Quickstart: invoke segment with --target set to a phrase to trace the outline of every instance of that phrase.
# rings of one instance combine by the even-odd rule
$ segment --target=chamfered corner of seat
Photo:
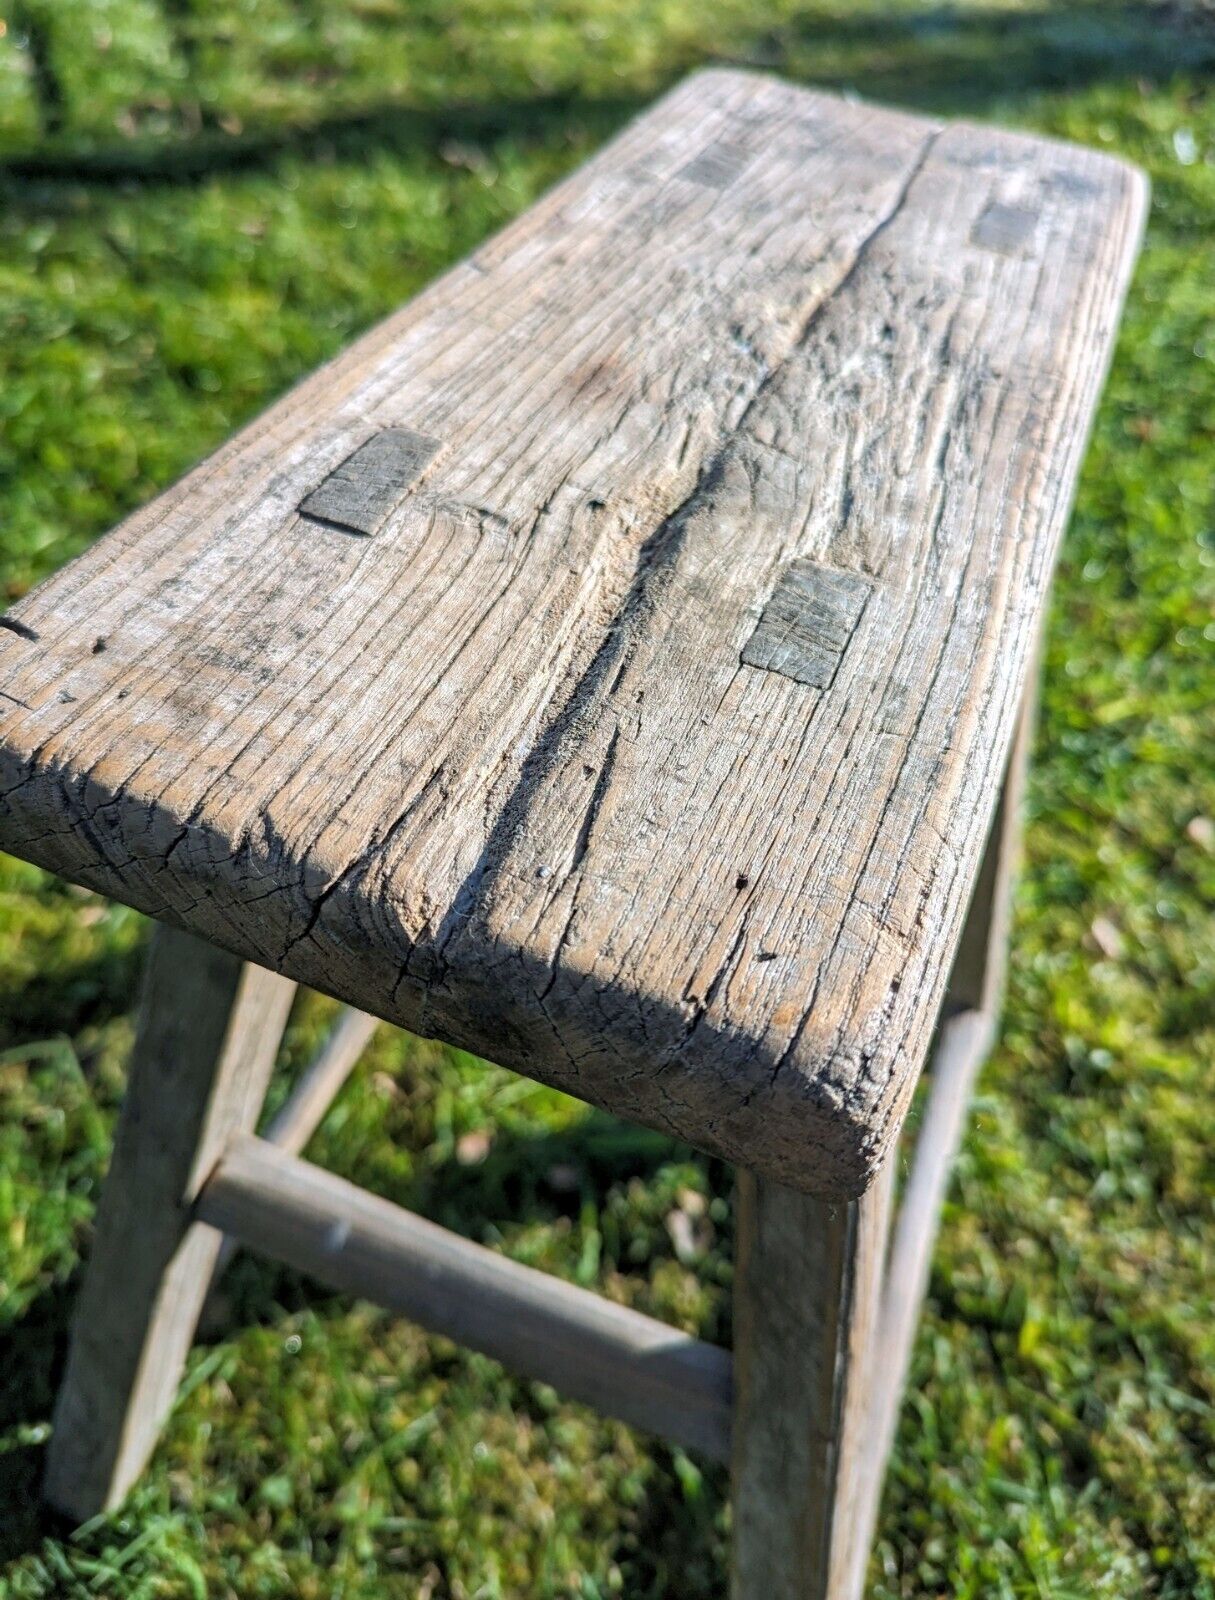
[[[825,1049],[807,1045],[785,1052],[778,1061],[756,1057],[757,1074],[742,1091],[732,1111],[722,1114],[720,1102],[713,1113],[711,1138],[698,1140],[696,1128],[684,1130],[691,1142],[717,1150],[741,1166],[783,1186],[821,1199],[847,1201],[859,1198],[876,1181],[896,1141],[917,1075],[907,1066],[901,1050],[883,1047],[872,1053],[844,1037]]]
[[[1109,156],[1109,160],[1121,173],[1126,184],[1136,226],[1136,246],[1145,226],[1151,204],[1151,182],[1147,172],[1133,162],[1121,157]]]
[[[670,94],[687,94],[693,98],[715,99],[721,95],[745,90],[754,93],[762,91],[782,93],[790,99],[806,99],[816,92],[807,86],[797,84],[761,68],[718,64],[711,64],[694,70],[681,79]]]
[[[824,1086],[816,1073],[787,1071],[783,1083],[774,1088],[768,1115],[784,1122],[794,1134],[800,1129],[808,1144],[813,1139],[814,1159],[803,1166],[788,1164],[780,1179],[790,1186],[824,1198],[848,1201],[859,1199],[875,1183],[894,1145],[902,1119],[900,1108],[891,1106],[899,1086],[891,1083],[874,1101],[842,1099],[831,1104],[823,1095]],[[808,1090],[815,1101],[812,1108],[804,1102]]]
[[[1124,205],[1128,225],[1124,231],[1129,254],[1133,257],[1139,246],[1151,203],[1151,184],[1147,173],[1134,162],[1120,155],[1067,141],[1049,141],[1075,157],[1097,165],[1109,175],[1110,189],[1119,195]]]

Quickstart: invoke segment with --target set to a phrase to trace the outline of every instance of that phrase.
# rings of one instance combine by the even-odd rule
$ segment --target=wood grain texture
[[[723,1460],[728,1455],[732,1398],[730,1354],[649,1317],[502,1256],[374,1196],[262,1140],[246,1137],[234,1140],[198,1198],[198,1215],[247,1244],[335,1288],[366,1297],[596,1408],[600,1412]]]
[[[812,1192],[858,1194],[897,1132],[930,1035],[1003,772],[1029,654],[1139,233],[1146,191],[1138,174],[1104,155],[984,127],[946,126],[731,71],[691,78],[553,193],[16,608],[36,639],[0,632],[0,845],[418,1033],[439,1036]],[[746,663],[743,651],[791,561],[863,578],[872,591],[826,686]],[[301,517],[300,504],[340,464],[388,428],[435,440],[437,451],[371,539]]]
[[[1020,856],[1024,794],[1036,728],[1041,667],[1039,638],[1034,649],[1006,773],[959,940],[946,990],[945,1013],[981,1010],[997,1024],[1002,1007],[1009,946],[1012,894]]]
[[[343,1010],[321,1048],[294,1084],[287,1099],[265,1128],[264,1139],[289,1154],[296,1155],[306,1148],[378,1027],[377,1019],[348,1006]],[[217,1254],[212,1271],[212,1289],[236,1254],[237,1240],[226,1236]],[[207,1311],[205,1307],[198,1320],[207,1322]]]
[[[824,1201],[740,1172],[735,1275],[735,1404],[732,1441],[733,1554],[731,1600],[860,1600],[868,1548],[864,1512],[875,1477],[868,1446],[873,1394],[882,1388],[883,1374],[874,1368],[893,1163],[889,1161],[878,1181],[858,1201]]]
[[[1012,753],[950,978],[943,1024],[932,1057],[927,1092],[891,1237],[882,1291],[873,1384],[865,1436],[859,1494],[854,1512],[859,1550],[868,1551],[875,1530],[886,1463],[893,1446],[922,1302],[927,1289],[933,1249],[955,1156],[962,1138],[975,1079],[996,1038],[1003,995],[1012,884],[1020,848],[1022,797],[1036,721],[1038,676],[1036,660],[1024,696]]]
[[[375,433],[327,475],[323,482],[302,500],[300,510],[306,516],[358,534],[372,536],[382,527],[438,449],[436,442],[405,428],[391,427]]]
[[[83,1283],[76,1304],[67,1366],[56,1404],[44,1489],[51,1505],[81,1521],[118,1504],[145,1464],[176,1394],[222,1236],[192,1222],[191,1206],[203,1179],[235,1132],[250,1129],[257,1118],[294,993],[293,983],[174,930],[162,927],[154,936],[128,1084]]]

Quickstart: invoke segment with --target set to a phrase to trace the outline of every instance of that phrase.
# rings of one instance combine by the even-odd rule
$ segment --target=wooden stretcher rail
[[[337,1021],[315,1057],[301,1075],[281,1108],[266,1127],[264,1138],[293,1156],[300,1154],[310,1141],[379,1025],[377,1019],[352,1007],[343,1007]],[[212,1280],[213,1287],[236,1254],[237,1241],[226,1235],[217,1255]]]
[[[732,1394],[732,1362],[729,1353],[636,1312],[499,1255],[412,1214],[258,1138],[242,1135],[230,1145],[197,1197],[195,1217],[239,1239],[246,1247],[278,1259],[334,1288],[365,1297],[620,1420],[721,1460],[728,1459]]]
[[[293,1088],[286,1101],[266,1129],[266,1139],[292,1155],[301,1153],[312,1137],[379,1025],[377,1019],[352,1007],[344,1007],[325,1042]]]
[[[927,1290],[934,1244],[977,1073],[995,1041],[996,1017],[984,1009],[963,1010],[944,1023],[932,1060],[927,1100],[921,1125],[911,1151],[911,1167],[889,1239],[872,1370],[881,1377],[873,1386],[865,1434],[858,1550],[866,1554],[872,1543],[886,1463],[892,1450],[922,1303]]]
[[[928,1277],[943,1204],[978,1069],[993,1046],[996,1019],[982,1011],[966,1011],[947,1020],[932,1062],[928,1098],[891,1241],[883,1293],[879,1337],[881,1370],[889,1381],[880,1392],[892,1397],[889,1409],[896,1413]]]

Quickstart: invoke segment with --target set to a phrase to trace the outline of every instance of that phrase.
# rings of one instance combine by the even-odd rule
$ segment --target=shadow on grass
[[[41,1488],[46,1451],[41,1427],[49,1416],[65,1360],[68,1329],[77,1286],[75,1279],[43,1291],[16,1321],[0,1328],[0,1437],[15,1432],[20,1442],[0,1452],[0,1563],[11,1561],[37,1547],[45,1536],[61,1531],[60,1520],[42,1503]],[[25,1429],[30,1433],[28,1443],[20,1438]]]
[[[1215,29],[1185,19],[1180,7],[1141,6],[957,13],[946,6],[912,16],[884,17],[873,10],[820,25],[799,19],[754,38],[731,61],[936,111],[973,112],[1045,91],[1145,76],[1207,75],[1215,61]],[[350,157],[434,147],[454,137],[474,144],[508,136],[543,143],[575,126],[605,136],[643,103],[641,96],[597,100],[569,95],[426,111],[390,105],[301,125],[270,127],[235,138],[209,131],[182,143],[124,143],[88,151],[52,143],[4,163],[8,175],[36,180],[190,182],[227,169],[268,167],[286,157]],[[582,1196],[632,1176],[643,1178],[686,1152],[669,1140],[594,1116],[572,1132],[524,1140],[498,1139],[483,1163],[468,1168],[452,1162],[430,1172],[398,1200],[459,1231],[476,1237],[488,1219],[538,1219],[575,1213]],[[47,1417],[61,1365],[75,1285],[48,1289],[15,1325],[0,1331],[0,1432]],[[64,984],[61,973],[43,976],[3,1001],[6,1020],[31,1037],[74,1030],[81,1015],[113,1014],[128,1009],[138,955],[105,957]],[[20,1443],[0,1456],[0,1561],[34,1547],[50,1526],[37,1498],[44,1446]],[[242,1316],[267,1321],[284,1305],[316,1303],[333,1297],[269,1263],[242,1263]],[[674,1568],[696,1558],[693,1532],[670,1513],[679,1491],[658,1490],[644,1508],[641,1536],[664,1543],[663,1558]]]
[[[484,1226],[486,1219],[531,1221],[577,1214],[583,1197],[603,1196],[613,1184],[652,1177],[660,1166],[673,1161],[705,1162],[692,1148],[664,1135],[592,1110],[573,1127],[541,1136],[495,1139],[484,1159],[465,1166],[453,1160],[429,1171],[400,1202],[453,1230],[472,1235]]]
[[[573,1127],[536,1136],[518,1137],[498,1133],[483,1160],[466,1166],[453,1158],[425,1172],[413,1183],[396,1182],[372,1168],[358,1172],[358,1180],[379,1194],[466,1237],[483,1238],[488,1224],[508,1231],[514,1223],[553,1223],[564,1217],[577,1218],[586,1200],[603,1200],[611,1188],[636,1180],[651,1185],[662,1167],[675,1163],[699,1166],[709,1193],[728,1193],[732,1169],[675,1140],[592,1109]],[[636,1592],[708,1596],[720,1592],[720,1522],[728,1492],[727,1468],[700,1459],[694,1463],[660,1439],[647,1440],[648,1464],[636,1499],[621,1512],[612,1555]],[[333,1303],[334,1293],[269,1260],[248,1256],[238,1258],[224,1283],[219,1314],[227,1320],[208,1331],[225,1337],[240,1325],[272,1323],[283,1316]],[[542,1428],[551,1422],[550,1408],[533,1401],[531,1386],[520,1380],[512,1394],[512,1406]],[[698,1336],[728,1347],[731,1334],[729,1296],[722,1297],[718,1320],[696,1330]],[[613,1259],[606,1251],[602,1266],[626,1274],[639,1268],[629,1259]],[[714,1247],[729,1256],[733,1245],[728,1227],[720,1226]]]
[[[85,1025],[101,1025],[131,1011],[143,966],[144,948],[142,943],[129,949],[105,947],[93,959],[40,970],[21,986],[0,985],[0,1049],[15,1043],[76,1035]]]
[[[569,94],[426,109],[390,102],[305,122],[286,122],[232,135],[208,130],[187,139],[144,141],[134,138],[103,146],[73,145],[72,140],[51,141],[0,160],[0,175],[15,179],[84,182],[190,183],[205,180],[221,172],[264,169],[285,158],[316,160],[364,159],[372,153],[404,154],[438,149],[449,140],[479,146],[511,135],[534,144],[548,144],[572,126],[606,137],[648,102],[639,96],[586,99]]]
[[[1215,25],[1177,0],[1109,4],[1090,2],[1014,11],[996,7],[961,11],[950,5],[894,14],[877,6],[833,18],[802,17],[699,53],[675,52],[651,87],[654,96],[692,69],[718,63],[778,72],[814,85],[945,114],[980,114],[994,101],[1006,107],[1044,91],[1075,90],[1100,82],[1207,75],[1215,68]],[[594,97],[572,88],[560,94],[423,108],[387,102],[306,122],[288,121],[228,134],[212,123],[190,137],[125,138],[105,145],[82,139],[67,128],[0,162],[0,175],[19,180],[166,183],[196,182],[222,171],[267,168],[282,159],[363,159],[376,150],[399,154],[438,148],[448,140],[485,145],[505,136],[542,144],[573,130],[604,138],[649,102],[653,95]]]
[[[867,97],[950,115],[982,114],[993,101],[1008,106],[1043,92],[1071,90],[1130,79],[1209,74],[1215,65],[1215,26],[1180,3],[1132,0],[1112,4],[1091,1],[1012,11],[1001,7],[959,9],[948,4],[891,14],[888,8],[867,8],[826,21],[795,18],[765,34],[739,62],[786,72],[825,88],[853,89]]]

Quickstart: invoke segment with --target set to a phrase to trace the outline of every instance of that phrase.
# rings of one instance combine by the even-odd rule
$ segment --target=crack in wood
[[[746,75],[715,73],[692,80],[508,232],[288,398],[215,462],[17,609],[40,634],[38,651],[0,644],[0,842],[32,860],[420,1032],[490,1056],[789,1185],[841,1196],[862,1190],[901,1120],[935,1019],[942,965],[956,942],[1061,524],[1143,212],[1143,183],[1103,156],[847,104]],[[374,533],[390,560],[347,540]]]
[[[39,635],[32,627],[16,618],[8,615],[2,615],[0,619],[0,628],[28,641],[37,641]]]

